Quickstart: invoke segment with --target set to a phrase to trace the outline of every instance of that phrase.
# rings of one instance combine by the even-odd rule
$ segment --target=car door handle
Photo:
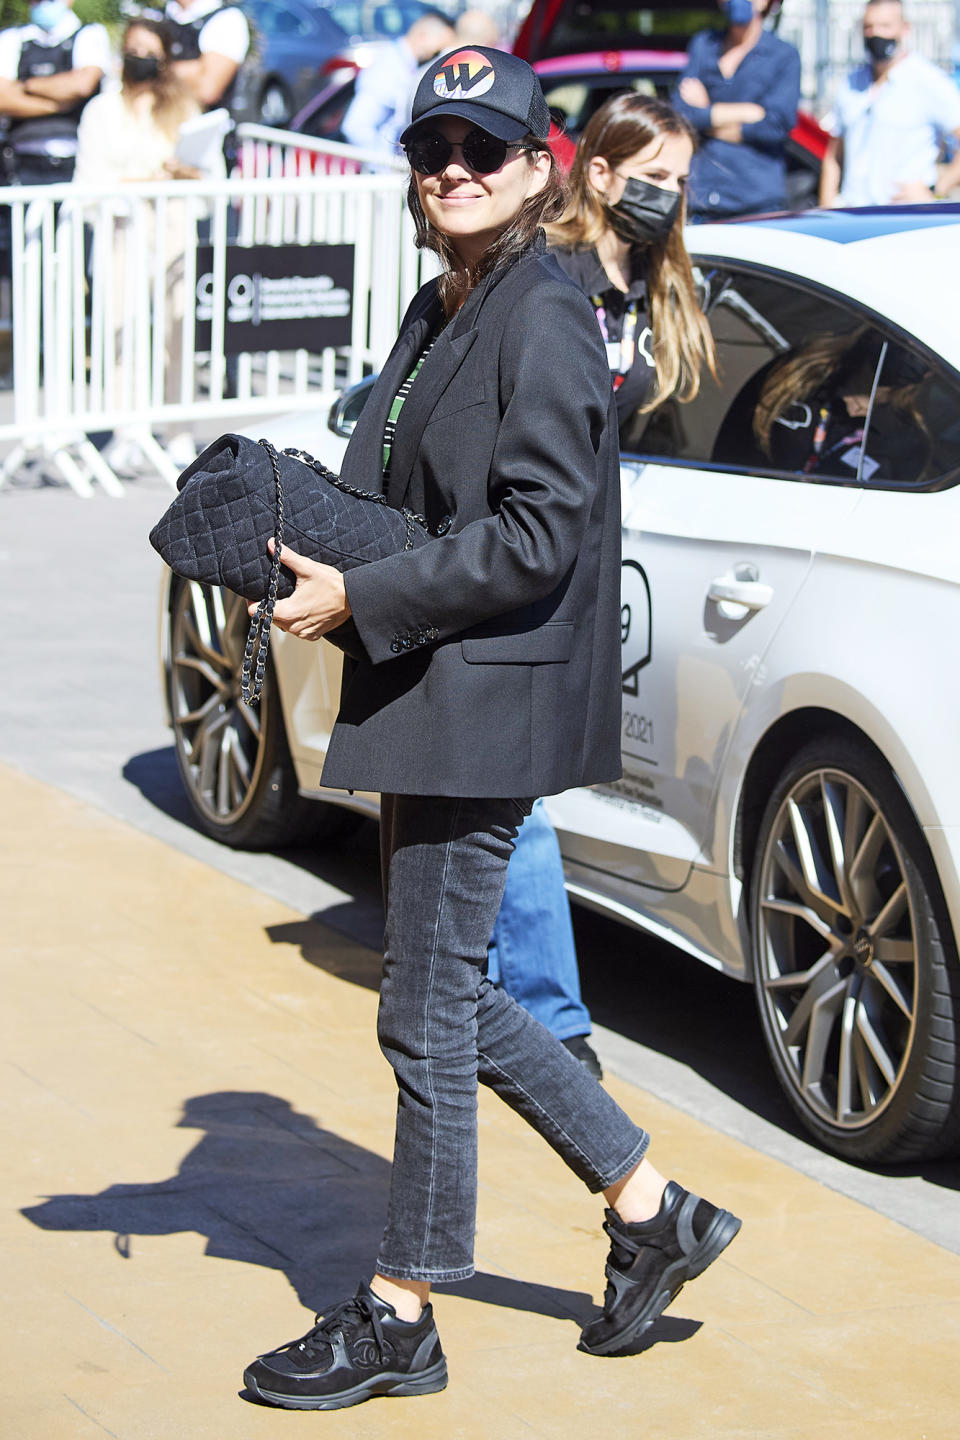
[[[751,610],[758,610],[767,606],[773,598],[773,587],[756,580],[739,579],[730,575],[723,575],[712,580],[708,593],[708,600],[719,604],[724,602],[736,604]]]

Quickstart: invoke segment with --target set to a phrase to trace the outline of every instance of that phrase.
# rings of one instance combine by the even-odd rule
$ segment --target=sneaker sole
[[[606,1355],[624,1348],[643,1334],[678,1295],[686,1281],[697,1277],[720,1255],[736,1236],[742,1225],[741,1220],[730,1212],[720,1211],[715,1217],[699,1244],[690,1255],[678,1258],[665,1271],[659,1288],[644,1307],[618,1332],[596,1345],[588,1345],[581,1339],[577,1348],[593,1355]]]
[[[244,1372],[244,1384],[254,1396],[274,1406],[299,1410],[330,1410],[349,1407],[378,1396],[417,1396],[439,1392],[446,1388],[448,1381],[446,1360],[443,1358],[434,1365],[414,1375],[401,1373],[381,1374],[360,1385],[333,1395],[317,1396],[298,1396],[267,1390],[260,1385],[249,1370]]]

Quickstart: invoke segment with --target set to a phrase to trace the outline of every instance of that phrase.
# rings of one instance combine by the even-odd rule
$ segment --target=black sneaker
[[[669,1181],[657,1216],[645,1222],[626,1223],[610,1208],[603,1226],[612,1241],[605,1270],[608,1279],[602,1316],[584,1327],[578,1349],[601,1356],[625,1348],[645,1331],[677,1295],[685,1282],[701,1274],[721,1253],[741,1229],[741,1220],[729,1212],[714,1206]]]
[[[257,1358],[244,1372],[244,1383],[253,1396],[282,1408],[328,1410],[348,1407],[377,1395],[414,1396],[442,1391],[448,1382],[446,1364],[429,1303],[415,1322],[400,1321],[392,1307],[361,1283],[355,1296],[331,1310],[306,1335]]]
[[[603,1072],[599,1059],[596,1053],[588,1042],[585,1035],[582,1034],[565,1038],[562,1043],[575,1058],[579,1060],[598,1081],[603,1081]]]

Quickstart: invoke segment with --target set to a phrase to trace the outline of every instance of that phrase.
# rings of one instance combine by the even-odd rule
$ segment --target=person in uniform
[[[83,25],[73,12],[73,0],[41,0],[30,7],[30,23],[0,31],[0,113],[7,121],[2,151],[4,177],[8,183],[29,185],[70,181],[73,175],[77,150],[78,127],[85,104],[97,92],[110,64],[110,45],[106,29],[100,24]]]

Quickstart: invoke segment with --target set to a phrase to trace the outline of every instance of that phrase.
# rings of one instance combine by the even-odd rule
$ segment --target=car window
[[[579,135],[597,109],[614,95],[629,91],[646,96],[667,99],[677,79],[677,71],[671,70],[637,75],[605,74],[580,77],[558,76],[552,82],[549,77],[540,77],[549,109],[574,139]]]
[[[634,0],[564,0],[548,34],[537,40],[534,57],[577,53],[597,49],[653,48],[685,51],[691,37],[700,30],[722,26],[723,20],[718,8],[708,3],[677,3],[659,6],[645,5]]]
[[[895,485],[921,485],[959,462],[960,426],[957,391],[938,368],[854,309],[806,287],[758,273],[706,268],[700,274],[703,301],[717,345],[719,381],[705,373],[697,399],[687,405],[669,401],[648,416],[638,415],[621,428],[621,445],[626,452],[739,470],[757,470],[815,481]]]

